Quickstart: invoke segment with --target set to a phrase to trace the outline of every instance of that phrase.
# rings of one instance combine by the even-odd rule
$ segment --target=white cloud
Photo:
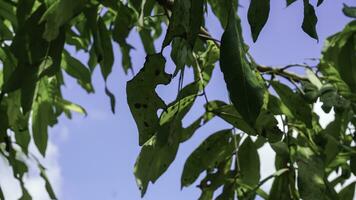
[[[49,141],[47,149],[47,153],[46,158],[42,158],[35,147],[33,143],[30,144],[29,150],[38,158],[40,158],[41,163],[45,166],[47,175],[52,186],[58,198],[60,199],[62,178],[61,174],[61,170],[58,161],[59,156],[57,146],[50,141]],[[29,168],[29,172],[25,176],[25,186],[31,195],[33,199],[38,200],[50,200],[45,188],[45,183],[39,175],[39,171],[34,160],[26,159],[26,163],[28,163]],[[2,189],[7,200],[16,200],[21,197],[22,193],[18,182],[12,175],[12,170],[5,159],[1,159],[0,166],[0,177],[1,175],[0,184]]]

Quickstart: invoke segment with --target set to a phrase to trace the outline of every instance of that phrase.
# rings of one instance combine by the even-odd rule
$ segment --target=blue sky
[[[76,114],[72,120],[61,117],[59,124],[50,130],[50,143],[48,156],[44,161],[48,169],[48,173],[60,199],[69,200],[124,200],[140,200],[140,192],[137,188],[133,174],[133,166],[140,149],[138,145],[138,135],[136,127],[127,105],[125,88],[126,82],[131,79],[132,75],[125,75],[121,67],[120,53],[116,50],[116,59],[114,69],[108,80],[108,86],[115,94],[117,101],[117,112],[114,116],[110,111],[109,101],[104,93],[104,82],[97,67],[93,76],[93,84],[97,93],[88,95],[70,78],[66,76],[66,85],[63,89],[64,97],[85,107],[89,115],[85,117]],[[316,11],[319,19],[317,29],[321,43],[317,42],[306,35],[301,29],[303,13],[301,0],[286,8],[284,1],[271,1],[271,11],[269,19],[257,42],[253,45],[246,17],[249,0],[242,0],[239,13],[242,19],[245,40],[250,46],[250,51],[257,62],[264,65],[281,66],[293,63],[309,62],[306,58],[319,58],[324,39],[328,36],[342,29],[350,19],[344,16],[341,11],[342,3],[350,5],[356,5],[354,0],[346,0],[340,1],[326,0]],[[215,119],[197,132],[192,139],[182,145],[179,150],[177,158],[165,174],[153,185],[149,185],[145,200],[169,200],[196,199],[200,193],[199,189],[193,186],[189,188],[180,189],[180,179],[185,159],[199,145],[201,141],[212,133],[229,126],[221,120]],[[219,99],[228,100],[224,82],[219,67],[217,66],[207,90],[209,100]],[[145,54],[135,31],[130,34],[129,42],[136,48],[131,54],[134,67],[136,72],[143,66]],[[273,155],[270,148],[266,147],[260,150],[262,167],[261,172],[263,178],[274,172]],[[30,176],[27,184],[37,200],[48,200],[43,191],[43,182],[34,175],[34,179]],[[214,38],[220,39],[223,29],[210,11],[207,18],[206,26]],[[166,87],[159,86],[157,90],[161,97],[168,103],[174,99],[177,91],[177,81],[174,81],[170,86]],[[10,180],[5,171],[0,173],[2,177],[7,176],[0,183],[10,189],[6,194],[10,199],[16,198],[18,191],[16,183]],[[192,121],[203,113],[202,105],[204,102],[201,98],[196,104],[183,122]],[[174,67],[170,60],[167,64],[167,71],[172,72]],[[86,56],[78,54],[82,61],[86,63]],[[185,84],[191,81],[192,77],[186,76]],[[333,116],[326,116],[323,120],[327,121]],[[155,47],[160,47],[160,41]],[[168,48],[164,53],[169,54]],[[268,188],[269,183],[263,188]],[[316,1],[311,1],[315,5]]]

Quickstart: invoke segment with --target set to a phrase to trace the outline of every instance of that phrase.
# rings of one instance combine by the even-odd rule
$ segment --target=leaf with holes
[[[160,54],[155,54],[146,57],[146,61],[143,68],[140,71],[132,80],[128,81],[126,89],[127,93],[127,100],[132,114],[136,122],[139,132],[139,144],[142,145],[150,138],[155,134],[159,126],[159,120],[157,116],[157,111],[160,109],[165,109],[166,106],[163,100],[156,94],[155,88],[160,84],[167,84],[170,82],[171,76],[165,72],[165,58]]]

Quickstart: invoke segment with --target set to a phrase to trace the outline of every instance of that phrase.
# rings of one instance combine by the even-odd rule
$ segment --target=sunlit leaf
[[[129,105],[130,109],[135,120],[139,131],[139,144],[142,145],[150,138],[154,135],[159,125],[159,120],[156,113],[158,109],[165,109],[165,104],[155,91],[156,86],[160,84],[168,84],[171,78],[169,74],[164,71],[165,67],[165,61],[164,57],[160,54],[155,54],[146,57],[146,61],[143,68],[140,71],[133,79],[128,82],[126,87],[127,93],[127,98]]]

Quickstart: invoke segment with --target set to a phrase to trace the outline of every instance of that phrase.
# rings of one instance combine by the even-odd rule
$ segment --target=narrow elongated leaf
[[[50,198],[53,199],[57,199],[57,198],[53,189],[50,183],[46,173],[45,170],[45,168],[41,165],[39,166],[40,170],[40,175],[43,179],[45,182],[45,186],[46,190],[48,193]]]
[[[195,181],[204,170],[213,169],[211,168],[217,167],[217,164],[224,160],[231,155],[234,148],[234,144],[230,142],[231,136],[232,138],[231,130],[222,130],[211,135],[202,143],[199,146],[188,158],[184,166],[183,173],[181,177],[181,183],[182,187],[188,186],[195,182]]]
[[[34,142],[36,146],[42,155],[45,156],[48,140],[48,126],[50,123],[50,119],[53,117],[49,115],[51,115],[53,111],[49,102],[40,102],[42,103],[37,103],[34,105],[32,117],[32,129]]]
[[[77,79],[77,82],[88,92],[94,92],[94,90],[91,81],[91,74],[88,68],[83,65],[80,61],[73,57],[66,51],[64,51],[61,65],[64,70],[71,76]]]
[[[318,0],[317,2],[317,6],[319,6],[325,1],[323,0]]]
[[[110,34],[102,18],[99,18],[98,21],[98,30],[99,34],[100,46],[99,48],[101,48],[103,54],[102,55],[102,60],[98,63],[100,63],[101,71],[104,78],[106,80],[109,74],[111,73],[114,61],[113,49]]]
[[[69,111],[71,111],[79,113],[85,115],[87,115],[87,113],[85,109],[79,105],[71,102],[64,99],[56,99],[56,103],[63,109]]]
[[[256,42],[259,35],[261,31],[265,25],[267,21],[269,16],[270,6],[270,0],[251,0],[251,2],[248,11],[248,22],[249,22],[252,34],[253,41]]]
[[[302,26],[303,31],[309,35],[311,37],[317,40],[318,40],[318,35],[316,31],[316,25],[318,20],[313,6],[309,3],[309,0],[303,0],[304,4],[304,16]]]
[[[136,122],[139,132],[139,144],[142,145],[150,138],[155,134],[159,125],[159,120],[157,116],[157,110],[165,108],[165,104],[163,100],[159,97],[155,91],[156,86],[160,84],[168,84],[171,78],[169,74],[164,71],[165,67],[165,61],[164,57],[160,54],[155,54],[146,57],[146,61],[143,68],[140,71],[134,78],[127,83],[126,92],[127,90],[127,100],[132,114]]]
[[[288,6],[297,1],[298,0],[286,0],[286,2],[287,6]]]
[[[260,178],[260,161],[258,153],[254,143],[253,142],[250,137],[247,137],[239,148],[237,156],[239,164],[241,174],[241,178],[245,184],[246,184],[252,187],[256,186],[259,182]]]
[[[51,41],[58,37],[59,31],[60,28],[77,14],[82,9],[83,9],[87,0],[79,0],[75,1],[67,0],[60,0],[62,1],[57,1],[46,11],[41,19],[41,22],[46,22],[46,26],[45,31],[43,34],[43,36],[47,41]]]
[[[243,47],[243,42],[240,31],[237,26],[237,17],[234,11],[232,9],[230,12],[228,24],[223,35],[221,40],[220,59],[220,68],[224,75],[224,77],[231,100],[236,109],[241,115],[246,122],[253,126],[260,112],[263,102],[263,95],[264,91],[263,88],[258,81],[255,73],[252,69],[247,59]]]
[[[119,3],[117,15],[115,19],[114,26],[113,31],[112,29],[113,40],[119,44],[122,54],[122,63],[124,71],[127,73],[128,70],[132,68],[131,58],[130,55],[130,51],[133,47],[129,44],[128,44],[126,40],[129,35],[129,34],[133,27],[136,19],[134,10],[128,6],[121,3]],[[153,53],[155,52],[150,52]]]
[[[345,4],[344,3],[343,12],[346,16],[353,18],[356,18],[356,7],[352,7]]]
[[[195,41],[199,32],[200,32],[201,26],[203,25],[204,15],[204,5],[205,1],[203,0],[191,0],[191,8],[189,9],[190,19],[188,32],[187,37],[188,43],[192,46],[190,47],[194,47]]]

